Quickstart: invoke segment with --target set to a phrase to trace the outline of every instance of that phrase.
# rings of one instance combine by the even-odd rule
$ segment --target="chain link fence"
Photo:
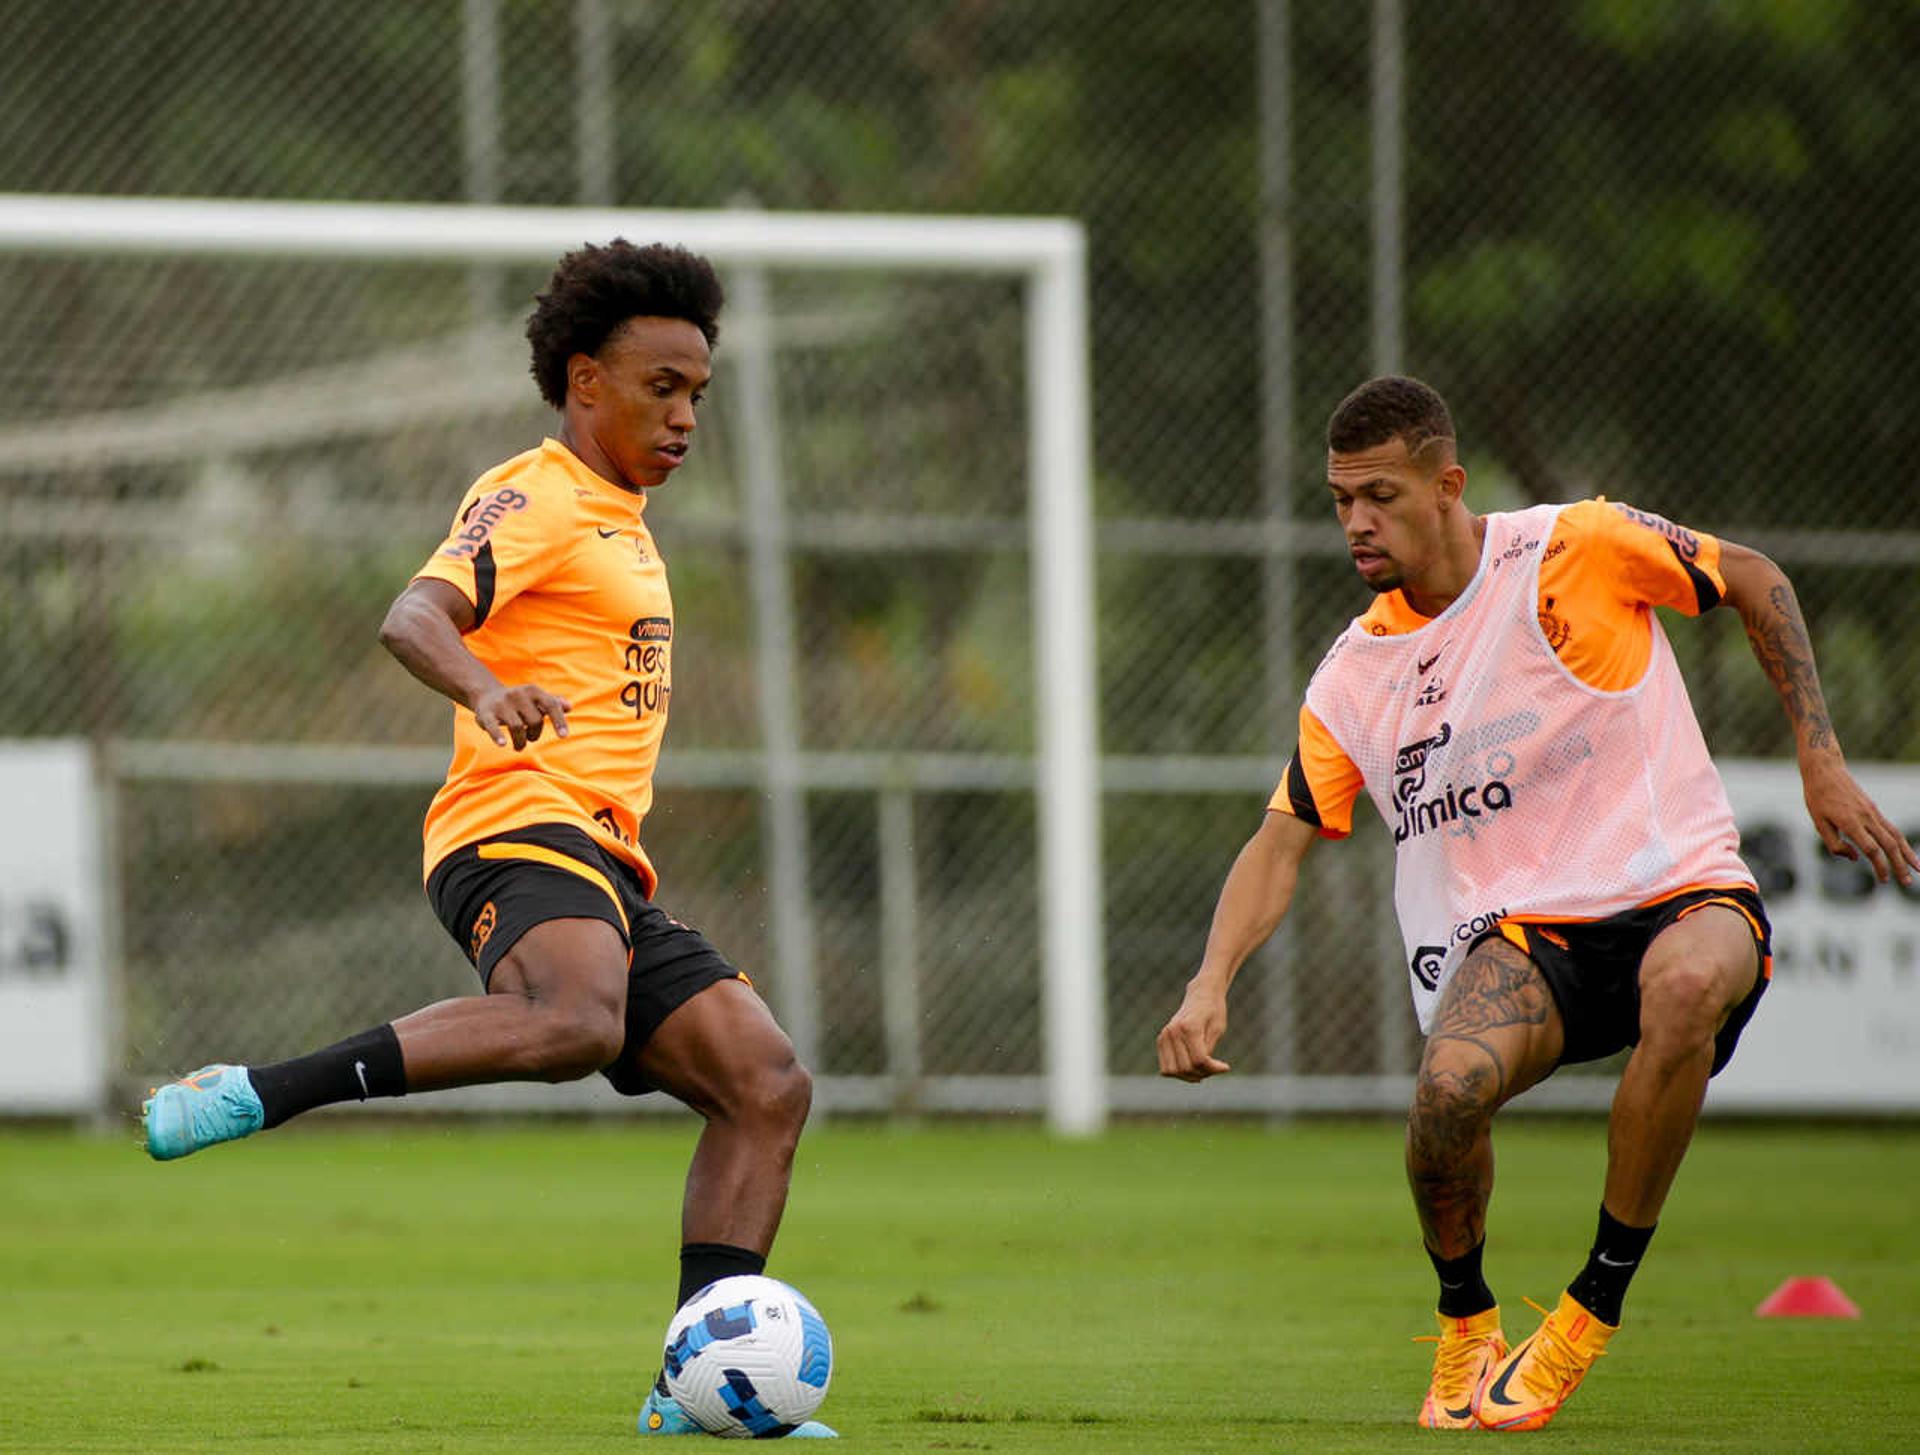
[[[0,192],[1074,215],[1090,232],[1110,1070],[1138,1079],[1202,944],[1216,889],[1290,749],[1298,691],[1326,643],[1365,602],[1324,506],[1320,426],[1346,388],[1385,365],[1421,374],[1450,396],[1480,509],[1603,493],[1769,550],[1796,579],[1845,745],[1856,759],[1920,760],[1920,512],[1903,467],[1920,452],[1913,135],[1920,9],[1887,4],[1256,0],[1179,8],[1106,0],[435,0],[415,5],[13,0],[0,67]],[[418,820],[444,761],[449,712],[379,652],[373,630],[475,474],[552,428],[527,376],[519,326],[543,270],[501,266],[88,258],[48,250],[0,258],[0,737],[89,736],[114,780],[126,1074],[290,1054],[473,983],[418,893]],[[819,1069],[848,1104],[913,1109],[943,1080],[978,1105],[1037,1105],[1041,1069],[1020,297],[1006,280],[771,274],[778,467],[789,514]],[[693,462],[649,516],[674,569],[682,669],[649,842],[667,902],[767,983],[775,958],[760,777],[764,667],[751,610],[744,421],[722,327],[721,376]],[[1375,824],[1310,860],[1295,920],[1238,991],[1230,1059],[1290,1095],[1406,1074],[1416,1049],[1390,904],[1391,846]],[[1714,750],[1776,757],[1790,739],[1731,613],[1672,631]]]

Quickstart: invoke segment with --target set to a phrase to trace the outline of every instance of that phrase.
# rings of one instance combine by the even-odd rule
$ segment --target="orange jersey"
[[[521,751],[496,745],[466,708],[455,709],[453,762],[425,817],[425,859],[428,872],[454,849],[504,831],[546,823],[574,824],[637,869],[650,896],[658,879],[639,842],[639,828],[651,804],[653,774],[666,725],[671,687],[672,606],[664,564],[642,517],[646,496],[617,487],[592,471],[565,446],[552,438],[482,475],[467,491],[448,537],[414,578],[448,581],[473,603],[477,623],[464,642],[504,685],[536,685],[568,702],[566,739],[548,729]]]
[[[1653,607],[1666,606],[1694,616],[1716,606],[1724,593],[1719,540],[1625,505],[1600,498],[1573,503],[1561,510],[1540,563],[1537,610],[1541,632],[1561,662],[1579,681],[1603,691],[1623,691],[1641,680],[1653,656]],[[1298,748],[1268,806],[1301,817],[1318,826],[1325,837],[1345,837],[1351,830],[1352,805],[1364,786],[1361,772],[1309,708],[1301,707]],[[1358,623],[1372,636],[1392,636],[1417,630],[1429,624],[1397,589],[1377,597]]]

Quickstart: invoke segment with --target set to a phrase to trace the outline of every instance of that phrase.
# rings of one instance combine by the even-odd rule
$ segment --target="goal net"
[[[0,417],[0,597],[10,636],[0,683],[0,737],[76,736],[95,744],[111,814],[108,895],[120,1073],[129,1084],[208,1060],[281,1058],[475,984],[418,891],[418,820],[446,762],[447,709],[390,662],[373,639],[386,604],[437,542],[467,482],[554,428],[529,378],[521,323],[560,253],[615,236],[682,243],[715,261],[731,293],[698,449],[649,517],[671,566],[680,627],[675,708],[647,835],[667,908],[706,930],[763,988],[813,1068],[827,1109],[1037,1109],[1066,1131],[1094,1130],[1106,1106],[1083,239],[1069,221],[0,197],[0,327],[9,343]],[[496,1107],[608,1104],[598,1081],[569,1088],[480,1088],[436,1103]]]

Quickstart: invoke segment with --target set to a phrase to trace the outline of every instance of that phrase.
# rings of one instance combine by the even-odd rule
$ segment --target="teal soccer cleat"
[[[707,1433],[686,1414],[675,1399],[657,1384],[649,1393],[639,1413],[637,1431],[642,1435],[701,1435]],[[837,1432],[819,1421],[809,1420],[789,1431],[784,1438],[820,1439],[838,1438]]]
[[[244,1066],[216,1064],[204,1067],[188,1076],[154,1089],[143,1108],[148,1154],[155,1160],[173,1160],[214,1144],[243,1137],[262,1128],[265,1113]]]
[[[657,1386],[649,1392],[641,1408],[638,1419],[638,1432],[643,1435],[699,1435],[707,1433],[687,1415],[673,1397]]]

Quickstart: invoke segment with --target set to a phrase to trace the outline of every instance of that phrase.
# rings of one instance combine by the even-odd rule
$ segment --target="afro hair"
[[[567,361],[577,352],[595,356],[615,330],[632,317],[663,317],[687,320],[699,328],[710,347],[718,338],[718,319],[725,293],[709,261],[683,248],[664,244],[636,245],[618,237],[605,245],[589,244],[562,257],[528,321],[526,331],[532,349],[531,370],[543,398],[557,410],[565,406]]]

